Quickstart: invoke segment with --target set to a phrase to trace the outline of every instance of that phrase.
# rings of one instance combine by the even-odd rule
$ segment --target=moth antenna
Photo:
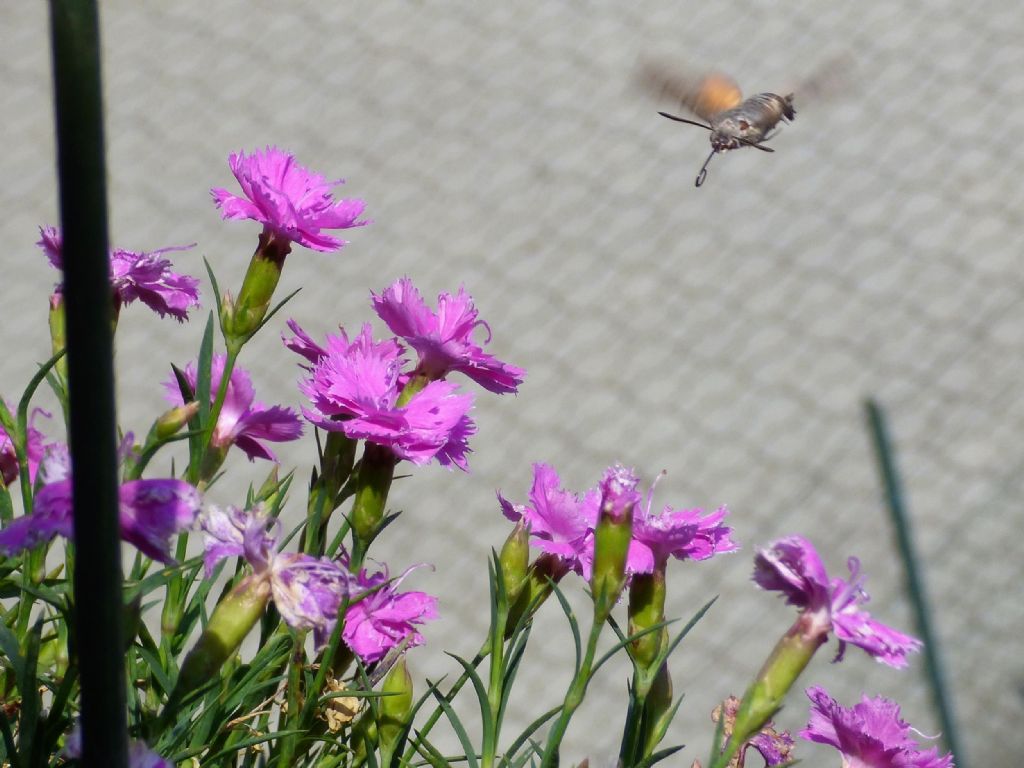
[[[669,113],[659,111],[658,114],[671,120],[685,123],[706,129],[707,130],[712,130],[710,126],[706,124],[692,120],[669,114]]]
[[[696,178],[695,187],[701,187],[705,180],[707,175],[707,167],[713,157],[717,154],[717,150],[713,149],[702,166]]]

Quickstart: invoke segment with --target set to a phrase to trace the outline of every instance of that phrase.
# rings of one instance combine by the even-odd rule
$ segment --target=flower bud
[[[275,463],[272,467],[267,476],[257,491],[254,500],[259,503],[272,508],[277,497],[280,491],[279,464]]]
[[[174,435],[196,416],[199,410],[199,402],[192,401],[187,404],[170,409],[160,416],[155,422],[152,434],[158,442],[163,442]]]
[[[628,612],[629,620],[628,631],[631,636],[665,621],[664,610],[666,591],[664,568],[656,568],[652,574],[635,574],[630,584]],[[660,630],[652,631],[630,642],[630,651],[634,660],[642,670],[650,670],[662,650],[664,644],[667,640],[667,629],[663,626]]]
[[[266,580],[257,578],[247,578],[235,587],[216,607],[204,631],[183,662],[174,691],[168,703],[179,701],[181,697],[217,676],[219,671],[260,618],[271,596],[270,587]]]
[[[412,711],[413,695],[413,683],[406,664],[406,656],[403,654],[388,673],[384,680],[381,690],[385,695],[380,698],[379,743],[382,751],[393,751]]]
[[[395,455],[386,447],[367,442],[364,449],[356,482],[356,488],[352,511],[352,528],[358,542],[366,547],[376,534],[383,519],[387,496],[393,477],[396,460]]]
[[[819,632],[807,630],[804,625],[811,620],[807,614],[803,614],[780,640],[745,693],[736,715],[733,737],[736,743],[741,744],[759,731],[780,708],[785,695],[818,649],[825,641],[827,636]]]
[[[62,292],[58,291],[50,295],[48,321],[51,339],[51,350],[54,355],[66,350],[66,319]],[[55,367],[58,375],[65,384],[67,380],[67,360],[66,356],[57,361]]]
[[[290,243],[265,231],[260,235],[259,246],[252,257],[237,298],[233,299],[226,293],[221,308],[221,319],[228,345],[238,348],[258,329],[269,308],[274,291],[279,281],[285,257],[290,251]]]
[[[600,516],[594,533],[594,556],[591,588],[595,606],[595,615],[600,622],[606,620],[621,593],[626,581],[626,565],[629,547],[632,537],[633,507],[640,497],[636,491],[637,477],[631,472],[618,464],[607,470],[600,484],[601,494]]]
[[[516,525],[506,540],[499,555],[499,564],[509,604],[514,603],[528,577],[529,559],[529,528],[521,519]]]
[[[528,610],[530,614],[529,619],[550,595],[552,590],[552,583],[557,583],[569,572],[569,568],[562,559],[555,555],[546,553],[539,556],[528,568],[526,582],[520,587],[517,599],[511,604],[508,619],[506,623],[505,640],[510,639],[512,632]]]
[[[647,742],[645,746],[643,756],[647,757],[653,754],[656,747],[661,742],[674,714],[672,705],[673,699],[673,686],[667,663],[663,663],[658,670],[645,702],[645,719],[649,724],[646,736]]]

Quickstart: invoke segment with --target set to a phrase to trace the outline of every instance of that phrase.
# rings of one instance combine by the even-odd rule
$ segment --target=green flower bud
[[[635,574],[630,584],[628,614],[629,618],[628,631],[632,635],[665,622],[664,609],[666,590],[664,568],[657,568],[652,574]],[[661,652],[667,639],[667,629],[663,628],[633,640],[630,645],[631,655],[641,669],[649,670]]]
[[[595,614],[600,622],[606,620],[619,597],[626,581],[626,563],[629,546],[632,536],[632,506],[628,506],[620,518],[610,512],[607,505],[603,505],[594,538],[594,562],[591,580],[591,586],[595,607]]]
[[[221,320],[228,345],[237,349],[255,332],[266,315],[274,292],[279,281],[285,258],[290,251],[289,241],[276,239],[273,234],[265,231],[259,237],[259,246],[252,257],[237,298],[233,300],[228,293],[224,295],[221,310]]]
[[[674,714],[672,705],[673,701],[673,687],[671,677],[668,670],[667,663],[663,663],[656,674],[652,685],[645,702],[645,720],[648,724],[646,735],[646,742],[643,755],[647,757],[653,754],[655,749],[663,738]]]
[[[195,417],[199,410],[199,402],[192,401],[187,404],[170,409],[161,415],[155,422],[151,434],[158,442],[164,442],[177,433]]]
[[[825,642],[826,636],[820,633],[808,632],[804,626],[806,616],[802,615],[779,641],[744,695],[736,716],[731,743],[741,744],[759,731],[779,709],[786,694],[819,647]]]
[[[506,540],[499,555],[499,563],[502,577],[508,597],[509,604],[514,603],[528,578],[529,558],[529,528],[521,519],[516,525]]]
[[[352,511],[352,527],[358,544],[362,545],[364,549],[375,536],[383,519],[387,497],[393,477],[396,460],[395,456],[388,448],[365,442],[356,483],[356,488]]]
[[[177,701],[186,694],[217,676],[219,672],[261,617],[271,595],[269,583],[265,579],[249,578],[244,580],[229,593],[216,607],[204,631],[184,661],[170,702]]]
[[[591,589],[595,607],[595,621],[605,622],[617,601],[626,582],[626,565],[629,547],[632,537],[632,522],[634,505],[639,501],[639,495],[636,491],[637,478],[631,470],[617,464],[607,469],[599,485],[601,496],[600,514],[594,537],[594,560],[591,581]]]
[[[529,611],[531,617],[547,599],[552,591],[552,583],[557,583],[568,571],[568,567],[557,556],[545,553],[539,556],[529,567],[525,584],[520,586],[518,597],[511,604],[506,624],[505,639],[509,639],[513,631],[524,615]]]
[[[51,341],[51,348],[54,355],[66,350],[66,318],[62,293],[57,292],[51,295],[49,303],[49,311],[48,318]],[[63,382],[67,382],[67,360],[66,356],[57,361],[55,367],[58,375]]]
[[[406,665],[406,656],[403,654],[388,673],[384,680],[381,690],[385,695],[380,698],[379,742],[382,752],[392,753],[412,711],[413,695],[413,682]]]

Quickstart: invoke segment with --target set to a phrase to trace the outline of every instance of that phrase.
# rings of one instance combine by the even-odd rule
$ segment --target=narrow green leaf
[[[37,666],[43,622],[41,617],[33,627],[29,636],[23,668],[23,678],[18,682],[22,701],[19,719],[19,745],[22,758],[27,765],[34,766],[39,764],[38,745],[37,740],[41,703],[38,687]]]
[[[436,700],[451,724],[463,748],[468,768],[477,768],[476,752],[463,724],[449,703],[432,682],[427,681]]]
[[[220,310],[222,306],[222,297],[217,280],[210,264],[204,255],[203,262],[210,280],[213,294],[213,302],[216,310],[218,321],[218,326],[222,334],[224,333],[223,321]]]
[[[532,737],[535,732],[561,711],[563,706],[559,705],[547,711],[530,723],[524,731],[514,740],[505,753],[506,757],[503,758],[499,765],[510,765],[509,760],[514,759],[516,755],[526,742],[530,741],[531,747],[531,752],[535,753],[539,756],[543,756],[543,750],[540,745],[533,741]]]
[[[415,738],[412,740],[416,749],[423,757],[432,768],[449,768],[449,763],[445,758],[440,751],[435,748],[419,731],[414,731]]]
[[[635,768],[647,768],[667,758],[676,753],[686,746],[682,744],[659,750],[637,764]]]
[[[288,302],[301,291],[300,287],[286,296],[271,309],[264,317],[257,327],[250,336],[254,335],[259,332],[276,313]]]
[[[700,621],[711,607],[717,601],[718,595],[712,598],[700,608],[681,630],[679,634],[674,638],[664,651],[662,661],[668,657],[696,624]]]
[[[11,768],[21,768],[21,761],[18,754],[9,720],[0,708],[0,732],[5,750],[3,757],[4,762],[10,764]]]
[[[552,589],[570,626],[574,642],[575,659],[574,666],[574,678],[579,672],[582,659],[582,642],[578,624],[574,613],[565,596],[557,584],[552,581]]]
[[[635,640],[651,633],[658,632],[665,627],[677,621],[676,619],[664,621],[646,628],[629,636],[625,636],[617,622],[611,617],[609,617],[609,623],[612,627],[618,638],[618,642],[598,659],[593,667],[592,674],[595,673],[620,650]]]
[[[0,624],[0,649],[7,658],[13,669],[15,676],[15,681],[20,691],[25,683],[25,661],[20,652],[20,647],[17,639],[13,632],[4,624]]]
[[[470,662],[453,653],[445,653],[459,663],[472,684],[477,697],[482,720],[483,740],[485,744],[490,743],[490,738],[493,737],[495,725],[494,713],[491,712],[486,686]]]

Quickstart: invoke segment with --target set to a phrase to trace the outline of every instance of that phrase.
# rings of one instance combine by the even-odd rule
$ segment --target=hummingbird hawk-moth
[[[779,123],[792,121],[795,116],[792,93],[782,96],[769,92],[759,93],[744,99],[740,89],[733,79],[721,73],[713,72],[700,77],[671,76],[666,69],[649,63],[641,74],[648,88],[676,98],[686,109],[706,122],[700,122],[665,112],[658,113],[669,119],[701,127],[709,131],[712,150],[702,166],[696,178],[696,186],[700,187],[706,179],[708,164],[716,154],[748,146],[767,152],[775,151],[763,143],[773,136]]]

